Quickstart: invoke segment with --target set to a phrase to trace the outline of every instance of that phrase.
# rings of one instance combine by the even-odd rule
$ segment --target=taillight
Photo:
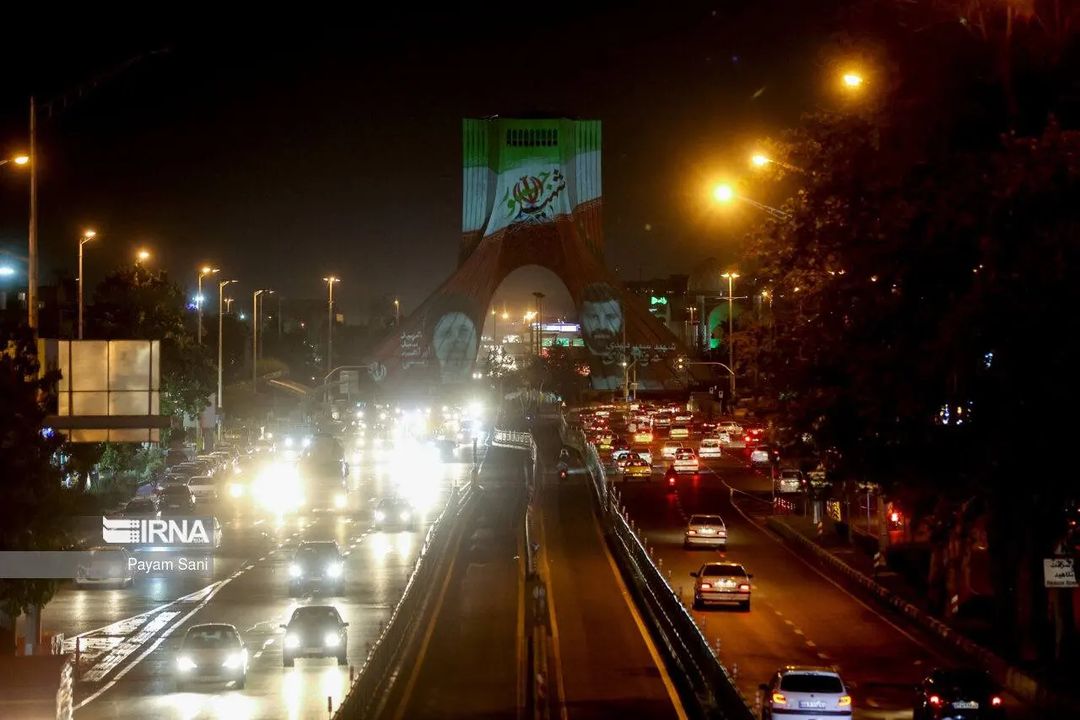
[[[848,695],[842,695],[838,700],[838,707],[849,707],[851,704],[851,697]]]
[[[771,699],[773,704],[778,705],[786,705],[787,703],[786,697],[780,692],[773,692]]]
[[[936,695],[937,694],[932,694],[928,699],[929,703],[934,706],[940,706],[942,703],[940,696]]]
[[[744,438],[744,441],[750,441],[751,439],[752,438],[748,435],[747,434]]]
[[[702,583],[701,582],[700,589],[705,590],[711,589],[712,585],[709,583]]]
[[[1001,697],[996,695],[991,697],[991,706],[995,707],[999,707],[1004,703]]]
[[[673,478],[669,478],[668,483],[671,486],[675,486],[676,482],[675,478],[671,477]]]
[[[689,529],[687,532],[688,535],[696,535],[696,530],[692,529]]]
[[[739,590],[742,591],[748,592],[751,590],[751,586],[748,584],[739,584]]]

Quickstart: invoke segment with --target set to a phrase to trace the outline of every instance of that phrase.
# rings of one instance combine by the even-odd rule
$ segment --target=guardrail
[[[433,595],[430,591],[453,544],[450,540],[460,515],[467,509],[472,498],[471,484],[461,488],[453,488],[445,508],[428,532],[407,585],[389,620],[382,628],[346,695],[332,716],[333,720],[356,720],[377,716],[393,684],[396,672],[411,643],[417,623],[422,620]]]
[[[716,656],[698,625],[657,565],[653,563],[648,551],[628,521],[617,494],[609,487],[603,465],[594,445],[585,444],[583,455],[591,482],[602,525],[625,572],[657,635],[662,639],[669,656],[680,668],[696,697],[702,716],[727,720],[753,720],[755,715],[752,707],[737,689],[732,677]]]

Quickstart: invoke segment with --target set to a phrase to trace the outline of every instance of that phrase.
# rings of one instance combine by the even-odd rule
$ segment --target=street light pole
[[[97,235],[94,230],[85,230],[79,242],[78,249],[78,337],[81,341],[84,337],[84,253],[83,246]]]
[[[220,416],[223,405],[222,399],[223,391],[223,290],[225,286],[237,282],[235,279],[231,279],[219,282],[218,305],[218,340],[217,375],[218,375],[216,404],[218,420],[218,438],[220,441],[222,430],[222,424]]]
[[[334,284],[340,282],[340,279],[334,276],[329,276],[322,279],[328,284],[328,326],[327,330],[328,334],[327,351],[327,369],[328,373],[333,367],[332,360],[332,345],[333,323],[334,319],[333,310],[333,290]]]
[[[36,137],[36,112],[35,99],[31,95],[30,102],[29,133],[30,137],[29,150],[30,178],[30,201],[28,239],[27,295],[28,311],[28,323],[31,329],[38,329],[38,286],[37,282],[38,266],[37,209],[37,176]]]
[[[400,300],[396,297],[394,301],[395,313],[395,326],[400,326]]]
[[[252,341],[252,387],[253,393],[257,393],[257,367],[258,345],[258,297],[266,291],[263,289],[253,291]]]
[[[728,280],[729,291],[728,292],[728,317],[729,323],[728,336],[727,340],[729,353],[730,383],[730,396],[729,403],[733,403],[735,398],[736,386],[735,374],[733,370],[734,366],[733,320],[733,281],[740,276],[732,271],[721,275]]]
[[[196,300],[197,310],[197,343],[202,346],[202,310],[203,304],[202,285],[202,281],[205,276],[219,272],[220,268],[212,268],[208,266],[204,266],[200,270],[197,281],[198,288]]]

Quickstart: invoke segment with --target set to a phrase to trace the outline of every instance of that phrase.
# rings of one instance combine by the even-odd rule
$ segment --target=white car
[[[232,625],[221,623],[198,624],[188,629],[176,658],[177,676],[177,689],[182,690],[194,682],[234,683],[234,688],[244,689],[248,667],[248,652],[237,629]]]
[[[698,471],[699,467],[699,461],[695,451],[691,448],[683,447],[676,450],[674,461],[674,467],[677,473],[693,473]]]
[[[217,497],[217,483],[214,477],[207,475],[192,477],[188,483],[188,487],[192,494],[196,502],[216,501]]]
[[[775,673],[769,683],[759,686],[763,693],[762,708],[762,720],[790,718],[809,720],[816,718],[852,718],[852,700],[839,674],[831,668],[808,666],[786,666]]]
[[[106,586],[129,588],[133,583],[133,573],[130,568],[129,555],[125,549],[116,547],[98,546],[90,549],[86,564],[78,566],[75,578],[75,587],[101,587]]]
[[[777,482],[777,488],[780,493],[798,493],[803,489],[804,481],[802,473],[799,470],[790,468],[784,468],[780,470]]]
[[[663,444],[661,451],[662,458],[670,459],[674,458],[677,450],[684,446],[678,441],[670,441]]]
[[[680,424],[681,425],[673,425],[669,431],[669,437],[675,439],[685,439],[690,437],[690,430],[689,426]]]
[[[726,526],[721,516],[712,514],[695,514],[690,517],[684,535],[684,548],[689,548],[693,546],[710,546],[725,549],[728,535]]]
[[[758,447],[752,450],[750,456],[750,463],[754,466],[767,466],[770,462],[769,452],[767,448]]]
[[[700,458],[717,458],[722,456],[721,439],[710,437],[701,440],[698,453]]]
[[[736,421],[722,421],[717,426],[717,433],[722,432],[726,433],[732,438],[742,435],[742,428]]]
[[[752,575],[748,574],[742,565],[736,563],[720,562],[709,562],[702,565],[699,571],[690,574],[696,578],[693,605],[694,609],[700,609],[709,604],[737,604],[743,611],[749,611],[751,600],[751,581]]]

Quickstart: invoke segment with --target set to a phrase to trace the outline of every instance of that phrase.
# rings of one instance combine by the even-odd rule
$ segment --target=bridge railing
[[[752,720],[755,716],[753,708],[739,692],[733,678],[714,653],[708,641],[668,579],[653,560],[645,543],[629,522],[617,492],[608,484],[603,463],[594,445],[585,443],[583,455],[604,531],[614,541],[610,544],[633,586],[640,604],[644,605],[645,614],[665,646],[668,656],[679,666],[694,692],[703,715],[724,720]]]
[[[434,594],[431,590],[443,569],[450,549],[454,544],[451,540],[459,524],[458,519],[467,509],[473,496],[471,485],[452,489],[444,510],[428,531],[408,582],[389,620],[383,625],[366,658],[343,700],[332,716],[332,720],[359,720],[378,716],[391,691],[397,671],[413,645]]]

